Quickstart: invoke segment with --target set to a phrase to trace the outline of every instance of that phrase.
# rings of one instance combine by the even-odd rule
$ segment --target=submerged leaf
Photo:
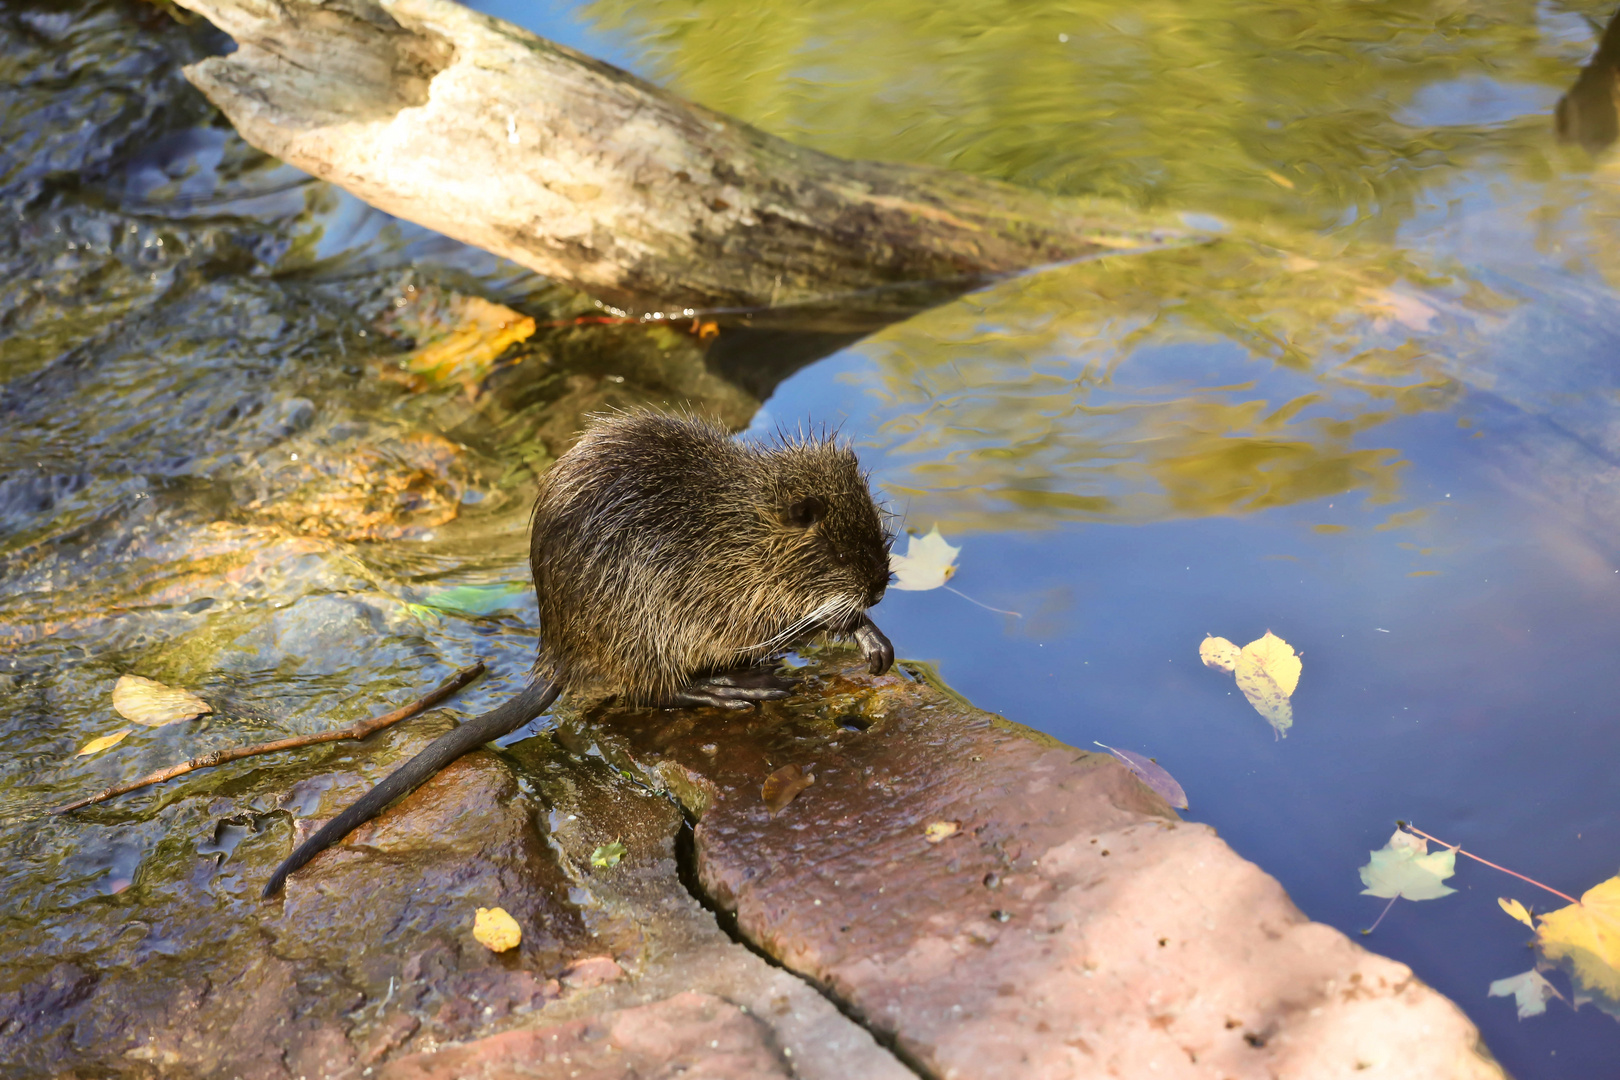
[[[765,781],[761,790],[762,797],[768,810],[773,817],[786,807],[806,788],[816,783],[814,775],[795,764],[785,766],[772,773]]]
[[[1411,900],[1435,899],[1457,891],[1441,883],[1455,873],[1455,850],[1449,849],[1427,854],[1427,842],[1398,829],[1385,848],[1370,853],[1372,860],[1358,871],[1365,888],[1363,894],[1386,898],[1402,897]]]
[[[521,928],[514,918],[502,908],[480,908],[476,909],[473,936],[481,944],[495,952],[504,952],[521,944],[522,935]]]
[[[942,821],[931,822],[924,830],[924,837],[930,843],[938,843],[956,834],[961,827],[957,821]]]
[[[1146,756],[1096,742],[1123,763],[1147,786],[1162,797],[1172,808],[1184,810],[1190,808],[1183,788],[1165,769]]]
[[[1549,961],[1563,965],[1570,973],[1577,993],[1589,995],[1599,1007],[1612,1014],[1620,1015],[1620,875],[1606,880],[1586,891],[1579,902],[1540,916],[1537,943],[1542,955]]]
[[[590,860],[592,865],[598,867],[610,868],[616,865],[628,851],[621,841],[616,840],[608,844],[599,846],[593,852]]]
[[[1528,911],[1523,904],[1515,899],[1498,898],[1498,903],[1504,912],[1534,930],[1534,923]]]
[[[1200,646],[1199,652],[1200,658],[1207,667],[1233,673],[1241,651],[1234,643],[1222,637],[1206,636]]]
[[[1546,1009],[1546,1002],[1549,997],[1562,997],[1553,985],[1534,968],[1515,976],[1493,981],[1489,988],[1489,996],[1514,996],[1519,1019],[1544,1013]]]
[[[195,695],[183,689],[171,687],[153,680],[127,674],[118,678],[112,693],[113,706],[121,716],[136,723],[154,727],[191,719],[213,711],[211,706]]]
[[[890,569],[897,576],[892,587],[906,591],[924,591],[941,587],[955,572],[954,561],[961,548],[946,543],[936,524],[928,534],[920,538],[914,535],[909,538],[907,553],[903,554],[891,553],[889,557]]]
[[[74,756],[87,756],[101,752],[117,744],[134,730],[131,728],[124,728],[112,734],[94,739],[87,743]]]
[[[399,300],[405,302],[383,319],[384,330],[411,338],[418,346],[398,361],[398,368],[383,374],[416,389],[452,382],[461,383],[471,396],[507,348],[532,336],[537,328],[534,319],[498,303],[429,286],[419,289],[408,285]]]
[[[1285,737],[1293,722],[1289,699],[1297,686],[1302,666],[1292,647],[1268,631],[1263,637],[1246,645],[1239,655],[1234,672],[1238,688],[1249,702],[1273,727],[1278,737]]]

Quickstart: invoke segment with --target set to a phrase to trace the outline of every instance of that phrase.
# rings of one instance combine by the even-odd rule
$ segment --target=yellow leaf
[[[1285,737],[1293,722],[1289,698],[1297,686],[1302,666],[1290,645],[1268,631],[1263,637],[1246,645],[1239,655],[1234,672],[1238,688],[1249,702],[1273,727],[1278,737]]]
[[[435,384],[459,382],[471,392],[494,368],[495,362],[507,348],[532,336],[538,327],[534,319],[498,303],[427,286],[420,289],[406,287],[401,306],[383,320],[385,329],[414,338],[418,347],[398,361],[405,382],[416,389]]]
[[[957,833],[960,827],[956,821],[937,821],[928,825],[925,830],[925,839],[930,843],[938,843]]]
[[[92,740],[79,750],[75,756],[85,756],[95,754],[114,746],[132,732],[133,728],[126,728],[109,735]]]
[[[815,783],[815,776],[797,764],[791,764],[778,769],[768,776],[761,788],[762,798],[769,812],[773,817],[780,812],[804,790]]]
[[[1534,923],[1527,909],[1516,899],[1499,898],[1498,903],[1504,912],[1534,930]]]
[[[1208,667],[1229,672],[1234,670],[1241,651],[1234,643],[1222,637],[1206,636],[1199,648],[1200,659]]]
[[[145,726],[155,727],[189,719],[214,711],[207,703],[184,689],[174,688],[153,680],[127,674],[118,678],[112,693],[112,702],[115,709],[124,718]]]
[[[1537,944],[1545,959],[1563,965],[1569,972],[1577,990],[1588,994],[1606,1011],[1620,1016],[1620,875],[1606,880],[1584,893],[1580,902],[1542,915],[1537,933]]]
[[[1286,696],[1291,696],[1297,687],[1302,668],[1302,664],[1291,645],[1268,630],[1263,637],[1244,646],[1243,653],[1252,657],[1273,679]]]
[[[521,929],[515,919],[502,908],[480,908],[476,909],[473,937],[481,944],[495,952],[504,952],[520,944],[522,937]]]

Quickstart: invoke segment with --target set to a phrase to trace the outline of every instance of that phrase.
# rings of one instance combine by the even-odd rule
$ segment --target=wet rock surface
[[[825,988],[924,1074],[944,1077],[1146,1075],[1201,1077],[1341,1076],[1500,1077],[1461,1010],[1419,983],[1403,965],[1369,954],[1331,928],[1307,921],[1273,879],[1228,849],[1207,826],[1184,822],[1109,756],[1079,751],[970,707],[916,666],[874,679],[850,655],[828,652],[824,665],[803,671],[803,697],[749,716],[671,717],[649,712],[601,720],[603,751],[668,781],[699,818],[695,851],[702,887],[748,941]],[[817,779],[773,816],[761,789],[768,776],[793,764]]]

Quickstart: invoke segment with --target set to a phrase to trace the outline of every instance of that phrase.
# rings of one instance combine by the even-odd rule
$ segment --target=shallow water
[[[617,331],[546,333],[474,408],[455,386],[409,396],[375,377],[401,349],[375,328],[411,287],[456,289],[564,318],[576,302],[515,268],[383,216],[242,146],[180,82],[172,64],[219,43],[134,6],[19,4],[5,10],[7,132],[45,132],[0,148],[1,275],[0,622],[0,734],[2,982],[64,955],[195,962],[183,930],[199,890],[253,932],[257,907],[230,859],[270,857],[256,817],[310,796],[291,780],[367,757],[346,751],[200,776],[71,821],[42,821],[41,809],[96,786],[261,732],[301,732],[356,718],[481,655],[497,673],[457,703],[470,713],[506,694],[532,654],[533,601],[524,592],[523,499],[555,436],[545,417],[618,400],[694,397],[762,430],[811,418],[843,424],[909,528],[939,527],[963,549],[953,586],[1007,617],[945,591],[890,594],[876,614],[903,656],[931,660],[972,701],[1084,747],[1095,740],[1157,756],[1189,792],[1190,812],[1280,879],[1307,914],[1355,935],[1384,905],[1360,894],[1356,870],[1402,818],[1575,896],[1620,870],[1620,805],[1616,801],[1620,482],[1620,299],[1615,292],[1620,171],[1553,135],[1552,109],[1594,48],[1599,5],[1277,4],[798,5],[788,10],[691,2],[479,5],[789,137],[840,154],[928,162],[1222,222],[1216,244],[1034,272],[916,316],[789,375],[784,343],[738,347],[745,389],[660,383],[687,342]],[[1397,905],[1365,944],[1399,959],[1466,1009],[1520,1080],[1607,1076],[1620,1056],[1620,1026],[1592,1005],[1521,1020],[1487,985],[1532,966],[1526,931],[1498,910],[1498,895],[1550,910],[1559,900],[1463,859],[1450,898]],[[1292,730],[1282,741],[1196,650],[1206,632],[1245,642],[1271,629],[1305,653]],[[219,707],[196,726],[139,730],[112,752],[75,760],[74,750],[119,725],[105,704],[112,679],[127,670],[193,688]],[[358,486],[334,468],[359,453],[422,482],[370,537],[348,536],[338,505]]]

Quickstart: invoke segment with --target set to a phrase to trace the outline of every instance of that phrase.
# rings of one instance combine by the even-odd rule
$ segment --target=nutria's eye
[[[787,509],[784,515],[785,522],[793,527],[806,528],[824,519],[827,512],[826,502],[816,496],[808,496],[792,503]]]

